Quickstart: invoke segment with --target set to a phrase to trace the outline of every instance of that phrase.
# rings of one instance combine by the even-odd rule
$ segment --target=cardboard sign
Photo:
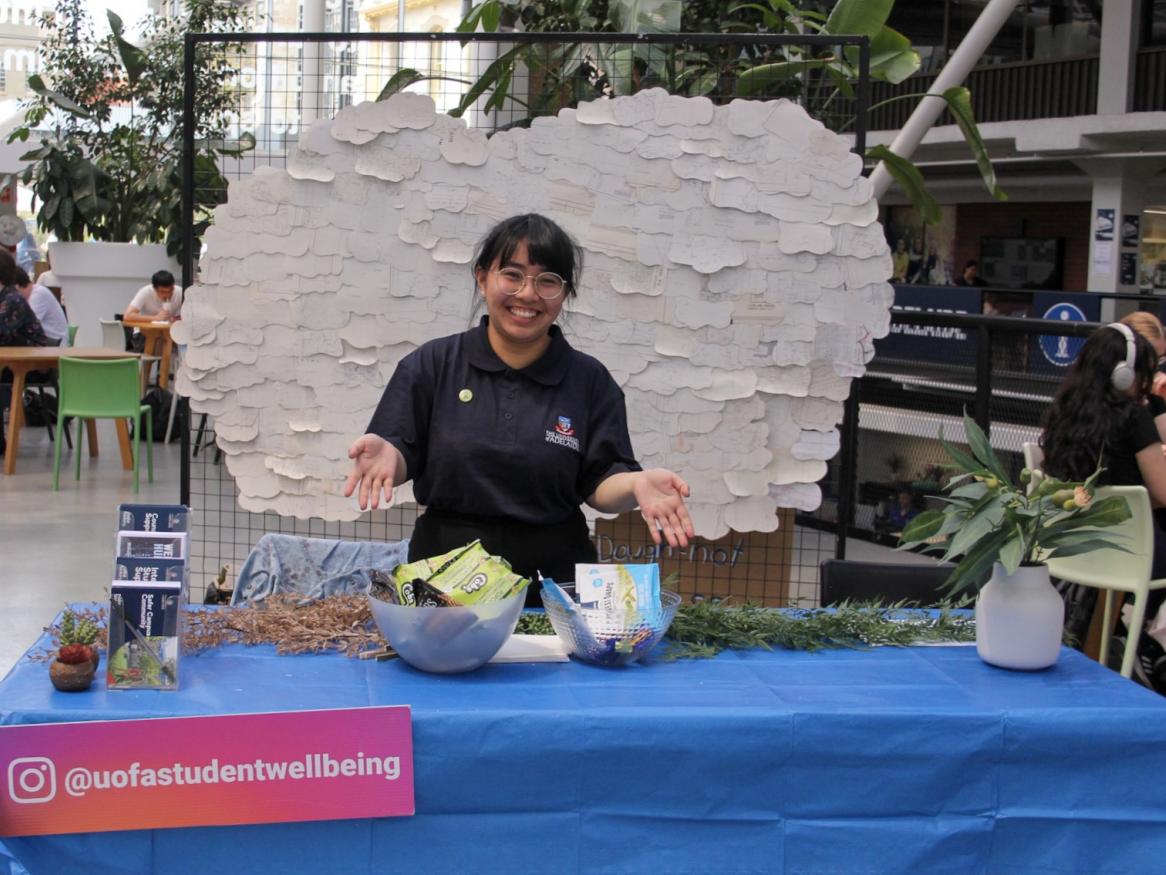
[[[690,601],[693,597],[732,599],[737,605],[747,602],[769,606],[789,606],[795,511],[782,509],[777,511],[780,523],[777,531],[770,533],[743,533],[733,532],[714,540],[694,538],[687,548],[656,547],[638,510],[623,514],[614,519],[596,519],[594,540],[600,563],[659,562],[662,580],[674,572],[680,575],[675,590]]]
[[[298,712],[29,725],[0,727],[0,835],[8,836],[377,817],[414,814],[414,798],[411,714],[407,705]],[[207,738],[224,739],[223,745],[207,746]]]

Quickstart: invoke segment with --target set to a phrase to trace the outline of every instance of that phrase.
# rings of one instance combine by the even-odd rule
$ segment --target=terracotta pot
[[[50,678],[56,690],[70,692],[83,691],[89,688],[95,676],[96,668],[95,664],[91,661],[78,664],[69,664],[54,660],[50,666]]]
[[[1021,566],[1012,574],[1007,574],[1000,563],[996,563],[992,577],[980,592],[975,605],[977,651],[984,661],[1003,668],[1025,670],[1043,669],[1052,666],[1058,659],[1062,643],[1064,614],[1064,602],[1051,583],[1047,565]]]

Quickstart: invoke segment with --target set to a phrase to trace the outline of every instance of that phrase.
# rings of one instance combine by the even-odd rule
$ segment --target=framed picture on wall
[[[980,249],[980,275],[987,285],[1000,288],[1057,290],[1063,287],[1063,238],[1055,237],[1044,238],[1032,237],[982,237]]]

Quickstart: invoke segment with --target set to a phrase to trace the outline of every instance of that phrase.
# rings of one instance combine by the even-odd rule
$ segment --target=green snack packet
[[[467,583],[480,564],[490,557],[479,541],[474,541],[454,558],[435,570],[427,579],[428,582],[445,592],[452,592],[455,587]]]
[[[465,605],[488,603],[501,600],[511,595],[529,582],[510,570],[508,566],[495,557],[487,556],[464,578],[456,580],[447,577],[431,581],[459,603]]]

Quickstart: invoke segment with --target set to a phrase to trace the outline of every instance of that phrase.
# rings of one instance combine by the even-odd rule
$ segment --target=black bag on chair
[[[171,404],[176,403],[176,397],[168,390],[157,387],[151,387],[143,398],[141,403],[150,407],[150,413],[153,437],[153,442],[164,442]],[[179,439],[182,431],[187,427],[184,411],[180,408],[176,414],[171,437],[171,441]]]

